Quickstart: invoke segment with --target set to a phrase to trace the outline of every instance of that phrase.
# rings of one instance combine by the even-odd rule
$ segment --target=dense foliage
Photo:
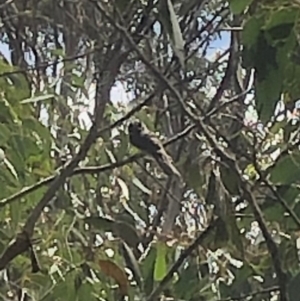
[[[300,300],[297,286],[299,282],[300,178],[299,125],[297,103],[300,97],[300,31],[299,22],[300,2],[296,0],[232,0],[228,1],[182,0],[77,0],[4,1],[0,2],[0,176],[1,180],[0,201],[0,300],[64,301],[71,300],[211,300]],[[167,175],[153,157],[140,151],[128,142],[128,124],[138,119],[160,138],[181,176]]]

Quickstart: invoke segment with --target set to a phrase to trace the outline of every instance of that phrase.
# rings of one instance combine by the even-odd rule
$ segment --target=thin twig
[[[244,294],[240,296],[236,297],[230,297],[222,299],[216,300],[219,301],[235,301],[249,299],[250,297],[254,297],[260,295],[270,293],[277,291],[279,291],[279,287],[277,286],[274,286],[260,290],[255,291],[248,294]]]
[[[84,159],[90,147],[93,143],[97,137],[97,128],[93,125],[91,129],[85,140],[78,153],[70,162],[64,169],[62,169],[59,175],[53,179],[53,182],[48,189],[42,198],[36,206],[32,211],[27,220],[23,228],[22,233],[18,234],[16,238],[8,247],[0,257],[0,270],[6,267],[9,262],[17,256],[27,250],[30,246],[27,237],[31,237],[33,233],[34,227],[41,213],[44,208],[48,203],[55,195],[60,186],[65,182],[66,178],[70,176],[80,161]]]
[[[261,211],[253,195],[252,194],[248,184],[244,179],[239,169],[238,168],[235,160],[223,150],[222,150],[217,142],[207,129],[203,122],[203,118],[200,118],[189,109],[181,96],[176,89],[158,69],[149,62],[132,39],[126,29],[117,23],[103,10],[100,4],[93,2],[100,13],[104,15],[113,26],[123,34],[130,45],[138,55],[140,59],[160,81],[162,81],[174,96],[181,106],[184,111],[191,120],[196,124],[199,129],[205,136],[217,154],[229,167],[237,175],[238,183],[246,200],[247,200],[252,208],[255,217],[263,234],[268,249],[270,253],[278,280],[279,288],[282,301],[286,301],[288,300],[286,276],[282,268],[281,261],[278,248],[271,235],[268,230],[267,226]]]
[[[133,162],[140,158],[141,158],[145,155],[142,153],[138,153],[123,160],[118,162],[105,164],[100,166],[94,166],[79,168],[75,169],[71,175],[88,174],[97,174],[120,167]],[[11,203],[44,186],[49,184],[55,179],[57,175],[53,175],[41,180],[38,182],[30,186],[24,188],[18,192],[4,199],[0,200],[0,208],[5,206]],[[192,125],[181,132],[175,135],[170,139],[164,142],[162,145],[167,146],[175,142],[180,139],[189,134],[190,131],[196,127]],[[96,134],[103,133],[103,130],[101,130]]]
[[[48,62],[42,62],[38,65],[34,66],[31,66],[25,69],[21,69],[10,71],[0,73],[0,77],[4,77],[16,74],[25,73],[29,71],[34,71],[36,70],[50,67],[59,63],[68,62],[81,58],[82,58],[95,52],[96,49],[91,49],[91,50],[84,52],[84,53],[68,57],[63,58],[52,62],[46,61]]]
[[[201,233],[190,246],[185,249],[181,254],[177,260],[170,269],[166,275],[156,288],[153,290],[147,299],[147,301],[152,301],[156,300],[159,295],[167,284],[172,280],[174,273],[176,273],[180,267],[184,262],[192,253],[198,246],[202,244],[205,239],[209,236],[216,226],[219,220],[219,218],[214,218],[204,232]]]

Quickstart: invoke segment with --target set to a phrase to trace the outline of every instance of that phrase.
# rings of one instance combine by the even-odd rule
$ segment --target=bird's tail
[[[174,165],[172,158],[166,153],[164,152],[157,152],[154,156],[158,164],[165,173],[170,176],[174,175],[179,177],[180,179],[181,177],[181,175]]]

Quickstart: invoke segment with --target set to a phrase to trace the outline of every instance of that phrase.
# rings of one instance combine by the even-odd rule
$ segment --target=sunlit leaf
[[[60,56],[64,57],[65,56],[65,52],[63,48],[57,48],[56,49],[52,49],[49,51],[53,54],[51,55]]]
[[[158,242],[156,246],[157,251],[156,256],[155,266],[154,271],[154,280],[156,281],[160,281],[166,276],[167,270],[167,264],[166,260],[167,250],[167,245],[163,242]]]
[[[79,76],[75,74],[72,74],[72,86],[74,87],[83,88],[84,86],[85,78],[83,76]]]
[[[152,194],[151,190],[144,185],[139,179],[135,177],[135,178],[132,179],[132,183],[136,186],[142,191],[147,194],[150,195]]]
[[[129,200],[130,196],[129,198],[129,193],[128,186],[126,184],[121,178],[117,178],[117,181],[121,189],[122,193],[122,197],[123,197],[127,200]]]
[[[112,163],[116,163],[116,160],[114,155],[109,149],[105,148],[105,151],[109,158]]]
[[[39,102],[42,101],[49,100],[55,97],[55,95],[53,94],[47,94],[49,95],[44,95],[36,96],[31,98],[25,99],[21,101],[22,104],[33,103]]]
[[[18,176],[16,171],[14,167],[11,163],[10,161],[5,158],[4,161],[4,163],[13,176],[17,179],[18,179]]]

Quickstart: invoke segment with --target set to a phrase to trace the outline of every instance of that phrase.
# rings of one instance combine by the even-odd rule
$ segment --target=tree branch
[[[70,176],[73,172],[73,171],[80,161],[84,159],[90,147],[97,138],[97,129],[95,125],[93,125],[89,133],[79,151],[77,155],[68,163],[64,169],[62,169],[59,175],[53,179],[53,182],[47,191],[28,217],[26,222],[22,230],[21,234],[18,234],[16,238],[8,247],[0,257],[0,270],[4,269],[9,262],[17,256],[27,250],[30,246],[30,241],[28,238],[32,237],[35,225],[41,213],[44,208],[48,203],[55,195],[60,186],[65,182],[66,178]]]
[[[197,126],[215,150],[216,154],[226,163],[237,176],[239,186],[245,198],[249,203],[252,208],[255,217],[258,223],[264,237],[273,262],[274,268],[277,276],[280,289],[281,301],[287,301],[288,299],[286,277],[281,265],[281,262],[278,248],[267,228],[267,226],[261,211],[252,193],[248,184],[244,179],[234,159],[229,156],[225,151],[221,149],[218,143],[207,129],[203,122],[203,117],[201,118],[192,112],[176,89],[158,69],[149,62],[134,42],[127,30],[116,22],[102,9],[99,4],[96,7],[107,19],[112,25],[122,33],[123,33],[127,41],[138,55],[140,59],[159,80],[168,88],[187,115]]]
[[[142,153],[138,153],[123,160],[118,162],[105,164],[100,166],[93,166],[74,169],[74,170],[70,176],[82,174],[97,174],[120,167],[133,162],[140,158],[141,158],[145,155]],[[4,199],[0,200],[0,208],[1,208],[34,191],[52,182],[56,177],[56,175],[50,176],[30,186],[24,188],[20,191]],[[195,127],[193,124],[181,132],[175,135],[169,140],[164,142],[162,145],[167,146],[177,141],[190,133]],[[102,132],[104,130],[100,130],[97,135]],[[119,120],[114,123],[114,124],[118,123],[119,125]],[[124,117],[120,118],[123,119]]]
[[[159,284],[151,293],[147,299],[147,301],[152,301],[156,300],[159,295],[167,284],[171,281],[173,276],[175,272],[177,272],[180,267],[184,262],[192,253],[197,247],[203,243],[203,242],[208,236],[216,226],[219,220],[219,218],[213,218],[206,230],[199,235],[192,244],[183,251],[177,260],[173,265],[167,274]]]

